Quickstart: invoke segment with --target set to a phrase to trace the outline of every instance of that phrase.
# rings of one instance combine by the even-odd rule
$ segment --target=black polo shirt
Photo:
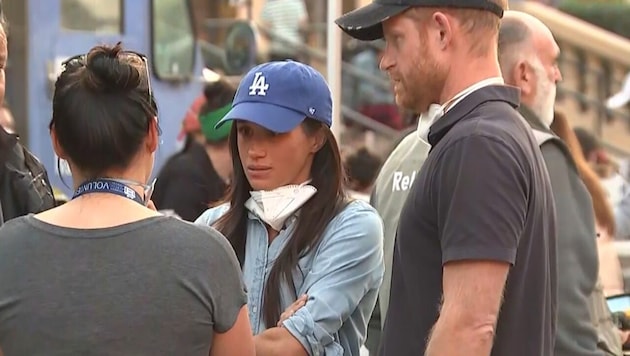
[[[442,295],[442,268],[445,263],[470,259],[504,261],[511,264],[497,326],[492,356],[552,356],[555,333],[556,296],[555,213],[548,174],[537,143],[530,129],[515,109],[519,105],[520,93],[516,88],[504,86],[488,86],[473,92],[450,110],[432,126],[428,138],[432,148],[411,189],[401,214],[394,253],[390,303],[385,325],[381,356],[423,356],[427,340],[437,319]],[[467,346],[461,344],[463,355]]]

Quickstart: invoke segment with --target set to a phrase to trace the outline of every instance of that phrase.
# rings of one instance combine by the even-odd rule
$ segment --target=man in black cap
[[[556,307],[556,244],[555,211],[548,174],[537,143],[529,127],[515,109],[520,103],[520,90],[504,85],[497,58],[497,43],[499,24],[506,3],[500,0],[376,0],[371,4],[347,14],[335,21],[348,35],[361,40],[385,39],[386,47],[380,65],[393,82],[397,103],[415,112],[424,112],[418,133],[432,146],[430,152],[415,179],[400,215],[392,271],[391,292],[380,356],[437,355],[547,356],[553,354]]]

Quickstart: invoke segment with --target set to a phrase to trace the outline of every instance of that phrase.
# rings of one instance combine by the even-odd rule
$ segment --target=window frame
[[[119,5],[118,30],[114,32],[108,31],[98,31],[83,29],[75,29],[67,28],[63,26],[64,21],[64,0],[59,0],[59,28],[61,32],[68,33],[85,33],[107,35],[122,36],[126,33],[125,14],[126,16],[125,7],[125,0],[117,0]]]
[[[161,0],[150,0],[150,7],[149,12],[150,16],[150,36],[151,70],[156,79],[160,81],[175,83],[189,82],[193,80],[195,73],[195,69],[197,57],[197,42],[195,22],[194,20],[191,0],[182,0],[189,18],[190,29],[190,33],[193,39],[193,43],[191,56],[190,73],[188,73],[177,75],[165,75],[159,71],[157,66],[156,41],[156,18],[155,13],[156,9],[155,2]]]

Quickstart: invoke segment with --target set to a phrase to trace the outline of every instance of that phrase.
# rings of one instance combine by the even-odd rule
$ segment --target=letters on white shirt
[[[401,171],[395,171],[393,175],[392,184],[392,192],[405,191],[409,190],[413,183],[416,177],[417,171],[414,171],[410,174],[405,174]]]

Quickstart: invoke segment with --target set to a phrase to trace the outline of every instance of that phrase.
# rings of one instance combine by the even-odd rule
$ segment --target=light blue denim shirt
[[[357,356],[366,336],[367,324],[376,302],[377,295],[383,276],[383,228],[381,219],[376,211],[367,203],[360,201],[353,201],[329,223],[317,248],[300,259],[297,267],[293,272],[294,286],[282,285],[281,302],[283,311],[295,301],[295,295],[309,295],[305,306],[284,322],[284,326],[305,348],[309,355],[344,356]],[[291,235],[295,225],[295,217],[288,222],[287,226],[269,245],[267,232],[264,223],[249,212],[247,229],[246,256],[243,268],[244,280],[248,290],[248,305],[250,322],[255,336],[266,329],[262,311],[263,293],[269,271]],[[229,209],[226,204],[208,210],[197,219],[196,223],[211,225]]]

